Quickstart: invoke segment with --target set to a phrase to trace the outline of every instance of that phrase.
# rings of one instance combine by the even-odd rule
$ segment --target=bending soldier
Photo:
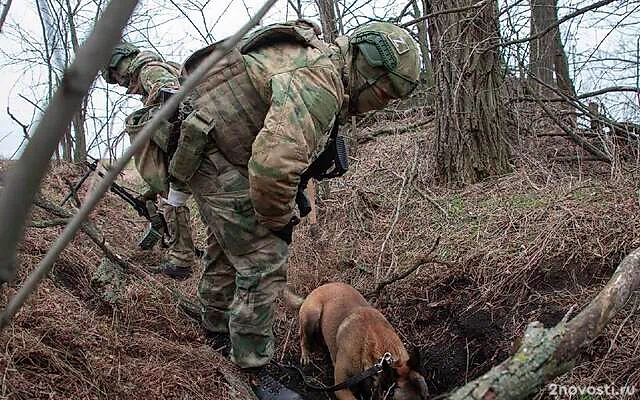
[[[194,247],[191,233],[190,212],[185,203],[191,194],[187,185],[174,180],[169,184],[169,177],[167,171],[171,149],[172,124],[167,121],[154,135],[142,150],[135,155],[136,168],[150,188],[144,195],[145,199],[155,199],[160,194],[160,207],[167,222],[169,238],[169,247],[166,260],[154,270],[175,278],[186,278],[191,274],[194,263]],[[179,89],[179,68],[164,61],[158,54],[148,51],[142,51],[137,47],[128,43],[121,43],[114,48],[108,65],[103,71],[103,76],[108,83],[127,87],[127,93],[141,95],[144,107],[128,116],[126,120],[126,129],[131,141],[144,125],[159,108],[168,92]]]
[[[288,248],[296,222],[295,199],[301,177],[334,142],[337,131],[333,127],[345,122],[348,116],[382,108],[391,100],[407,96],[417,86],[419,73],[419,50],[406,30],[387,23],[371,23],[356,29],[351,37],[340,37],[331,45],[318,40],[319,30],[311,22],[301,21],[271,25],[257,30],[250,34],[216,66],[211,70],[183,105],[189,112],[182,121],[179,141],[168,170],[174,178],[188,183],[208,229],[205,269],[199,284],[198,295],[202,310],[202,321],[208,331],[231,336],[231,361],[254,374],[258,398],[297,399],[301,397],[263,374],[264,366],[272,359],[274,351],[273,324],[276,298],[285,285]],[[193,54],[183,65],[183,74],[188,75],[215,48],[215,44]]]

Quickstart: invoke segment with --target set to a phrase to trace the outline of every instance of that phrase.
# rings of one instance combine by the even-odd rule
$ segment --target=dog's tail
[[[305,299],[295,293],[286,285],[283,291],[283,298],[285,303],[288,307],[294,311],[298,311],[303,303]]]

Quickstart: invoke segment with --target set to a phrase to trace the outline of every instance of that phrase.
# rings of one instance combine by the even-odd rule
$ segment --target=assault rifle
[[[128,190],[114,182],[110,185],[110,191],[118,196],[133,207],[137,211],[138,215],[143,217],[149,221],[149,224],[138,244],[143,250],[150,250],[159,240],[163,238],[165,232],[168,232],[167,225],[163,215],[157,211],[157,207],[153,201],[144,201],[131,194]],[[64,205],[77,190],[81,187],[84,182],[92,172],[96,172],[99,176],[103,177],[105,175],[97,169],[98,160],[93,158],[92,162],[85,161],[85,165],[89,168],[83,176],[74,186],[73,190],[64,200],[60,205]]]
[[[341,176],[348,171],[348,151],[346,143],[343,137],[337,134],[338,124],[336,123],[332,129],[331,135],[327,146],[301,176],[296,195],[295,201],[298,207],[301,217],[305,217],[313,210],[305,193],[308,183],[311,178],[315,178],[319,181],[335,177]]]

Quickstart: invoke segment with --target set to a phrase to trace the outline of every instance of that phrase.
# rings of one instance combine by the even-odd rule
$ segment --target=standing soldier
[[[186,185],[174,180],[169,184],[169,177],[167,171],[170,154],[176,143],[171,143],[173,125],[168,122],[155,132],[152,139],[134,157],[137,170],[150,188],[144,196],[146,200],[155,199],[157,194],[161,195],[161,208],[167,223],[169,238],[168,258],[153,272],[161,272],[171,277],[181,279],[190,276],[194,262],[194,247],[191,234],[190,212],[185,203],[191,194]],[[120,43],[114,49],[108,65],[103,71],[103,77],[110,84],[117,84],[127,88],[127,94],[141,94],[144,107],[128,116],[126,120],[126,129],[132,140],[172,92],[179,89],[179,68],[164,61],[158,54],[148,51],[142,51],[137,47],[128,43]]]
[[[198,296],[202,309],[202,321],[207,330],[231,337],[231,361],[251,373],[257,396],[262,399],[302,399],[299,395],[264,375],[264,366],[272,359],[274,351],[273,324],[276,298],[285,285],[288,248],[298,218],[295,211],[297,193],[302,177],[325,178],[330,165],[335,167],[346,156],[336,131],[338,124],[344,123],[348,116],[382,108],[391,100],[407,96],[418,85],[420,56],[417,45],[406,31],[392,24],[375,22],[359,27],[351,37],[339,37],[331,46],[318,39],[319,30],[311,22],[301,21],[266,26],[251,33],[216,66],[212,68],[182,106],[184,112],[178,145],[169,165],[170,176],[189,184],[208,229],[207,247],[204,259],[205,269],[199,285]],[[188,75],[215,48],[215,44],[193,54],[184,64],[183,74]]]

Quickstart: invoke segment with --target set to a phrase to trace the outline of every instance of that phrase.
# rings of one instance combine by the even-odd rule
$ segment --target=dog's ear
[[[416,346],[411,346],[408,352],[409,352],[409,359],[407,363],[408,367],[412,370],[420,372],[422,371],[421,358],[420,349]]]

